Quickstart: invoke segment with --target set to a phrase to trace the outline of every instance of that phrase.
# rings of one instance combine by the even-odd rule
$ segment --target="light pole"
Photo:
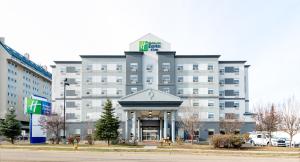
[[[65,102],[66,98],[66,86],[67,86],[71,85],[67,82],[67,78],[65,78],[64,83],[64,108],[63,106],[64,110],[64,128],[63,126],[64,132],[63,136],[64,142],[65,144],[66,142],[66,131],[65,126],[66,120],[65,115],[66,117],[65,110],[65,106],[66,100]]]

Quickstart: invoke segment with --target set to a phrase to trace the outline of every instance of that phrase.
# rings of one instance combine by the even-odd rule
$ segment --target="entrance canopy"
[[[126,96],[122,98],[118,101],[121,106],[122,106],[124,110],[177,110],[180,105],[181,105],[183,101],[178,97],[158,90],[151,89],[147,89]]]

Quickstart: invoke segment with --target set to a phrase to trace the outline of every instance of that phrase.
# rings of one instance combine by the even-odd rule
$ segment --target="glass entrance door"
[[[159,140],[159,128],[157,127],[143,127],[142,130],[142,140],[147,141],[152,141]]]

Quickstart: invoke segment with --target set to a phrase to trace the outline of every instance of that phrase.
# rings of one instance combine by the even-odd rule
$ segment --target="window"
[[[107,82],[107,78],[106,77],[102,77],[101,80],[102,83],[106,83]]]
[[[213,94],[214,92],[214,90],[212,89],[208,89],[208,94]]]
[[[183,94],[183,89],[178,89],[177,92],[177,94]]]
[[[199,70],[199,68],[198,64],[193,64],[193,70]]]
[[[221,86],[225,84],[225,80],[220,80],[219,84],[221,85]]]
[[[137,71],[138,67],[138,63],[130,63],[130,70],[133,72]]]
[[[177,68],[178,71],[182,71],[183,69],[183,65],[178,65]]]
[[[193,105],[194,107],[198,107],[199,105],[199,101],[197,100],[193,100]]]
[[[101,95],[106,95],[107,94],[107,90],[101,90]]]
[[[182,83],[183,82],[183,78],[184,77],[180,76],[178,77],[177,78],[177,82]]]
[[[213,119],[214,117],[214,113],[208,113],[208,119]]]
[[[107,65],[101,65],[101,71],[107,71]]]
[[[130,75],[130,83],[132,84],[136,84],[138,81],[138,76],[136,75]]]
[[[224,110],[225,104],[226,103],[219,103],[220,110]]]
[[[122,71],[122,65],[117,65],[116,70],[118,71]]]
[[[69,73],[75,73],[76,71],[75,67],[69,66],[66,67],[66,72]]]
[[[118,95],[122,95],[122,90],[117,90],[116,94]]]
[[[193,82],[199,82],[199,80],[198,76],[193,76]]]
[[[230,108],[234,107],[234,102],[232,101],[226,101],[225,104],[225,108]]]
[[[163,75],[162,78],[163,83],[166,84],[170,83],[170,75]]]
[[[234,73],[234,67],[225,67],[225,73]]]
[[[117,83],[122,83],[122,77],[118,77],[116,80]]]
[[[212,71],[213,69],[213,65],[208,65],[207,70],[208,70]]]
[[[149,72],[152,72],[153,66],[149,64],[146,66],[146,70]]]
[[[209,101],[208,104],[209,107],[213,107],[214,105],[214,101]]]
[[[208,136],[213,136],[214,134],[214,130],[212,129],[208,129]]]
[[[131,93],[136,93],[137,91],[137,87],[132,87],[131,89]]]
[[[239,73],[239,68],[237,67],[235,67],[234,70],[235,73]]]
[[[239,80],[238,79],[234,79],[233,84],[239,85],[237,84],[239,84]]]
[[[74,114],[76,113],[66,113],[66,120],[73,119],[77,119],[76,115]]]
[[[166,72],[170,71],[170,63],[162,63],[162,69],[165,73]]]
[[[239,95],[239,91],[231,90],[225,90],[225,96],[234,96],[238,97]]]
[[[208,82],[211,83],[213,82],[213,76],[209,76],[208,78]]]
[[[199,93],[198,89],[193,89],[193,94],[199,94]]]
[[[153,80],[153,77],[147,77],[146,81],[149,85],[152,84]]]
[[[170,88],[163,88],[163,92],[168,93],[170,93]]]

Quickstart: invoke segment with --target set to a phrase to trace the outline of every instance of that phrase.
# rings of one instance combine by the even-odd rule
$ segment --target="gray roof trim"
[[[128,54],[140,54],[140,55],[144,54],[144,52],[138,51],[124,51],[125,55]]]
[[[245,98],[218,98],[221,100],[245,100]]]
[[[246,65],[244,67],[248,68],[252,65]]]
[[[219,61],[219,64],[243,64],[247,62],[248,61]]]
[[[125,107],[138,107],[136,106],[143,107],[159,107],[163,106],[168,107],[179,107],[181,105],[183,101],[122,101],[118,100],[119,104]]]
[[[81,58],[125,58],[125,55],[80,55]]]
[[[177,52],[175,51],[156,51],[157,54],[162,53],[160,54],[169,53],[175,54]]]
[[[56,65],[50,65],[51,68],[56,68]]]
[[[222,55],[176,55],[175,58],[218,58]]]
[[[59,64],[80,64],[83,62],[81,61],[54,61],[54,63]]]

